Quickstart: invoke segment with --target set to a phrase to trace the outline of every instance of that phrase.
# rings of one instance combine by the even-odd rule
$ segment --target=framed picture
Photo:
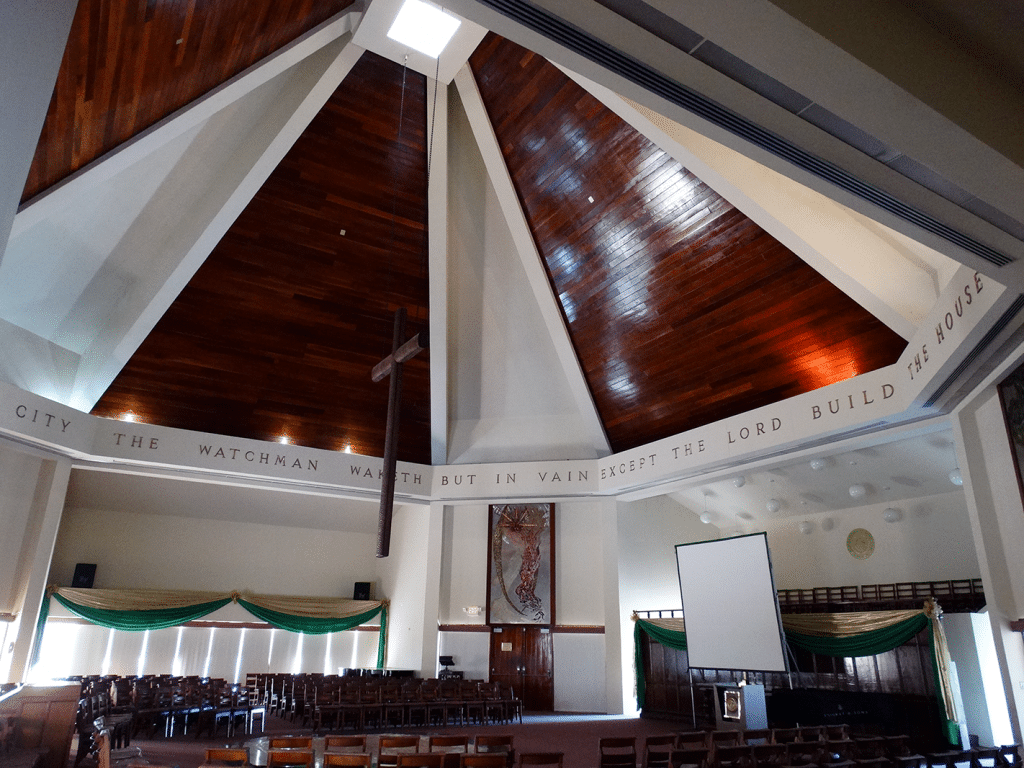
[[[549,625],[554,624],[555,564],[554,504],[509,504],[489,505],[488,597],[487,624],[516,624]]]

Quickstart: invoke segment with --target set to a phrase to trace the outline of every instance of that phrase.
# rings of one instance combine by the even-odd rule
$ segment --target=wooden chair
[[[500,753],[497,752],[489,754],[459,754],[459,764],[460,768],[507,768],[511,763],[510,756],[506,753]]]
[[[778,768],[782,766],[788,766],[789,762],[788,758],[789,748],[788,744],[774,744],[766,742],[751,744],[752,755],[755,768]]]
[[[431,736],[428,740],[428,751],[433,752],[452,752],[457,751],[468,752],[469,740],[469,736],[445,735],[439,736]]]
[[[555,766],[558,768],[562,768],[563,762],[563,753],[559,752],[551,753],[520,753],[517,764],[521,768],[524,766],[545,767]]]
[[[289,768],[295,768],[300,765],[306,768],[314,768],[314,754],[312,750],[296,749],[271,749],[268,754],[268,768],[275,768],[279,766],[286,766]]]
[[[324,745],[325,753],[338,752],[362,752],[366,751],[366,735],[329,735],[324,738]]]
[[[513,736],[507,734],[495,735],[485,734],[476,736],[473,740],[475,753],[500,752],[508,754],[513,752]]]
[[[445,755],[442,753],[418,753],[411,754],[401,754],[397,756],[397,764],[398,768],[442,768],[443,762]]]
[[[673,734],[649,736],[645,738],[643,764],[644,768],[670,768],[672,751],[676,746],[676,736]]]
[[[339,752],[325,753],[323,757],[323,768],[371,768],[372,762],[372,755],[367,752],[350,752],[346,753]]]
[[[419,744],[420,740],[418,736],[381,736],[379,741],[378,760],[378,767],[383,768],[387,766],[397,766],[399,754],[414,754],[419,752]]]
[[[765,744],[773,742],[773,733],[771,729],[749,729],[741,732],[741,743],[750,745],[757,744]]]
[[[710,763],[710,750],[705,747],[695,747],[691,748],[673,749],[670,760],[672,768],[708,768]]]
[[[272,750],[279,749],[312,749],[312,737],[271,737],[268,743],[268,749]]]
[[[249,764],[249,758],[248,751],[243,748],[210,748],[205,750],[205,756],[204,765],[211,765],[241,766]]]
[[[638,758],[635,737],[599,737],[599,765],[605,768],[612,766],[625,766],[636,767]]]
[[[709,748],[710,744],[708,732],[704,731],[685,731],[676,733],[676,743],[678,748],[685,749],[694,749]]]
[[[716,744],[712,753],[712,763],[717,768],[752,768],[754,763],[751,746],[746,745],[725,743],[721,744]]]

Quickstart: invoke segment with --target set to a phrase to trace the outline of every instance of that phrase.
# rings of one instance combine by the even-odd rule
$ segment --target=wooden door
[[[490,680],[511,685],[515,694],[521,698],[526,711],[553,711],[553,649],[552,636],[549,627],[512,625],[492,627],[490,653]]]

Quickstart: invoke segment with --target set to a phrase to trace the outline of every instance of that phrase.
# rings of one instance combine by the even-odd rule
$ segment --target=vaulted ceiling
[[[15,233],[3,267],[42,263],[58,275],[60,259],[41,255],[57,241],[81,274],[78,287],[29,286],[39,300],[9,301],[1,319],[55,346],[46,357],[69,381],[44,393],[111,419],[132,416],[152,424],[382,456],[388,385],[370,381],[370,369],[391,351],[394,310],[409,311],[408,336],[427,328],[446,292],[431,291],[427,191],[435,151],[436,107],[427,77],[350,40],[365,8],[348,0],[227,3],[79,0],[57,82],[22,197],[24,226]],[[530,49],[489,31],[468,58],[468,67],[603,433],[591,453],[625,450],[890,365],[956,265],[930,249],[843,209],[842,236],[824,244],[771,214],[770,200],[813,196],[772,177],[760,192],[743,188],[693,143],[682,153],[668,146],[686,133],[635,104],[612,99]],[[405,364],[400,460],[423,463],[438,461],[432,445],[431,353],[427,350]],[[104,251],[101,232],[80,236],[89,212],[53,202],[84,186],[103,192],[73,192],[120,227]],[[229,164],[250,155],[269,166],[260,178]],[[183,246],[176,241],[193,217],[213,221]],[[264,128],[274,121],[289,139],[263,138]],[[33,219],[31,211],[53,204],[59,212]],[[83,181],[105,174],[110,188]],[[652,118],[659,131],[641,129],[642,118]],[[855,251],[844,265],[839,252]]]

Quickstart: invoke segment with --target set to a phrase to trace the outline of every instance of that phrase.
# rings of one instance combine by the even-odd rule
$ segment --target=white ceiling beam
[[[538,248],[520,205],[516,191],[472,73],[467,65],[456,75],[455,83],[487,172],[539,308],[541,316],[555,349],[584,427],[599,457],[611,453],[610,445],[584,374],[569,335],[560,306],[547,276]]]

